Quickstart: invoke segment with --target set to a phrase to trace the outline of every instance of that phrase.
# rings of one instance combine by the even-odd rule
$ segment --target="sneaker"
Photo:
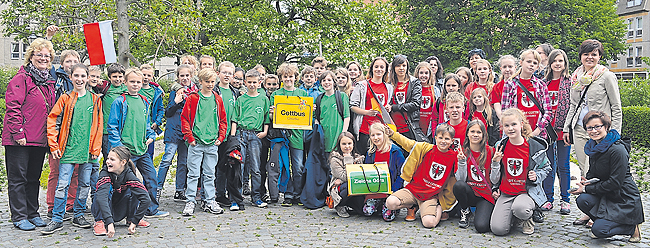
[[[569,215],[571,212],[571,206],[569,202],[562,201],[561,204],[560,214],[565,215]]]
[[[82,228],[90,228],[91,226],[91,224],[87,221],[83,215],[74,218],[72,222],[73,225]]]
[[[296,205],[300,206],[304,206],[304,204],[298,199],[300,198],[295,198],[297,199],[293,199],[293,204]]]
[[[389,209],[384,205],[382,208],[382,217],[384,221],[389,222],[393,221],[394,220],[396,215],[395,212],[397,212]]]
[[[260,208],[264,208],[267,207],[267,203],[264,202],[260,200],[258,200],[256,201],[252,204]]]
[[[544,221],[544,217],[545,217],[541,210],[538,208],[537,208],[533,210],[532,220],[535,222],[539,223],[543,223]]]
[[[542,211],[548,211],[552,209],[553,209],[553,204],[551,202],[547,201],[547,202],[543,204],[540,208]]]
[[[338,205],[340,206],[336,206],[335,209],[338,216],[342,218],[346,218],[350,217],[350,215],[347,211],[346,207],[344,206]]]
[[[287,207],[291,207],[293,204],[293,203],[292,199],[287,199],[286,197],[283,202],[282,201],[281,206]]]
[[[244,195],[249,195],[251,194],[251,190],[249,185],[248,183],[244,183],[242,193]]]
[[[467,228],[469,225],[469,219],[471,215],[472,214],[470,209],[468,208],[466,209],[462,209],[460,210],[460,214],[459,227],[463,228]]]
[[[240,210],[240,208],[238,204],[236,203],[232,203],[230,207],[230,211],[236,211]]]
[[[219,204],[215,201],[211,201],[208,203],[204,205],[206,206],[202,209],[206,212],[208,212],[214,214],[222,214],[224,211]]]
[[[266,194],[262,196],[261,200],[268,203],[270,199],[270,196],[267,194]]]
[[[268,203],[271,204],[275,204],[279,202],[278,199],[270,199]]]
[[[107,234],[107,230],[105,228],[104,222],[101,220],[97,221],[93,224],[93,234],[96,236],[102,236]]]
[[[449,214],[450,216],[449,212],[443,212],[441,216],[441,220],[444,221],[449,219]]]
[[[173,201],[180,202],[186,202],[187,200],[187,199],[183,191],[176,191],[173,198],[175,200]]]
[[[189,201],[185,203],[186,204],[182,213],[183,216],[192,216],[194,214],[194,210],[196,203]]]
[[[19,230],[28,231],[33,230],[37,227],[29,221],[25,219],[26,220],[17,221],[19,222],[14,222],[14,225],[15,227],[21,229]]]
[[[53,234],[55,232],[63,228],[63,223],[61,222],[50,221],[47,226],[43,229],[41,231],[42,234],[45,235]]]
[[[151,218],[160,218],[164,217],[169,216],[169,212],[163,211],[157,211],[155,214],[151,215],[146,215],[146,217]]]
[[[39,227],[43,227],[47,226],[47,223],[40,217],[35,217],[31,219],[28,221],[34,225],[34,226]]]
[[[534,233],[534,225],[535,225],[532,219],[528,219],[522,223],[522,233],[525,234],[530,235]]]
[[[230,200],[224,196],[219,196],[221,197],[218,197],[214,200],[222,207],[227,207],[231,205]]]
[[[376,211],[376,206],[377,200],[375,199],[368,199],[365,203],[363,207],[363,212],[365,216],[369,216],[373,215]]]
[[[141,219],[137,225],[137,227],[139,227],[146,228],[150,226],[151,224],[143,219]],[[129,225],[133,222],[127,221],[126,224],[127,226],[131,226]]]
[[[416,217],[417,207],[413,206],[413,207],[407,209],[407,214],[405,218],[405,221],[411,222],[416,220]]]

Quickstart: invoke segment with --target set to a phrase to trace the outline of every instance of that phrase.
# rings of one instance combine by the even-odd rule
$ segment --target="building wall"
[[[609,61],[610,68],[619,78],[630,79],[636,76],[644,78],[648,78],[649,65],[641,61],[640,57],[650,57],[650,8],[648,0],[620,0],[618,6],[617,13],[622,20],[627,24],[627,31],[624,38],[629,47],[623,54],[619,55],[617,60]]]

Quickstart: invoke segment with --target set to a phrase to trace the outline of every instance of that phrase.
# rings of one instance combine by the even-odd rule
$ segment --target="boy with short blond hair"
[[[287,130],[289,134],[288,141],[289,139],[291,167],[291,177],[284,196],[284,200],[281,206],[291,206],[295,204],[301,205],[299,199],[302,192],[303,184],[302,180],[304,169],[304,154],[303,147],[304,149],[303,139],[304,131],[302,130],[292,129],[294,130]],[[271,105],[274,106],[274,96],[292,96],[307,97],[307,91],[295,87],[295,83],[298,75],[298,69],[296,65],[286,63],[282,63],[278,69],[277,73],[283,84],[283,88],[276,90],[271,96]]]
[[[239,128],[239,136],[242,148],[242,157],[244,158],[245,170],[249,170],[250,174],[252,187],[251,198],[253,205],[262,208],[266,207],[268,203],[262,202],[260,188],[262,183],[260,169],[261,164],[260,157],[261,140],[267,136],[270,121],[269,116],[270,101],[266,96],[258,92],[260,73],[253,69],[245,73],[246,93],[238,98],[236,102],[235,114],[233,118],[231,133],[234,136]]]
[[[162,134],[162,129],[159,128],[162,124],[164,112],[163,102],[164,94],[163,90],[156,84],[153,82],[154,72],[154,68],[148,64],[144,64],[140,66],[140,70],[143,75],[143,84],[141,89],[138,93],[146,97],[150,104],[149,116],[151,129],[155,131],[157,135]],[[155,141],[149,144],[147,152],[153,160]]]

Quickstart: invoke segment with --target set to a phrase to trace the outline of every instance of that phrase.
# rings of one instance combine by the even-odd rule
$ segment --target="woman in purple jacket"
[[[51,108],[55,103],[54,82],[49,73],[54,52],[52,42],[40,38],[33,41],[27,50],[24,64],[8,84],[6,94],[6,112],[2,135],[2,144],[5,148],[5,155],[8,184],[8,190],[12,221],[16,227],[22,230],[33,230],[37,226],[42,227],[47,225],[40,217],[38,210],[39,183],[45,155],[48,150],[46,126],[47,117]]]

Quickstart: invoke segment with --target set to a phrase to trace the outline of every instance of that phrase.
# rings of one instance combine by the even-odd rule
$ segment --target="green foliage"
[[[635,145],[638,146],[650,147],[650,133],[648,133],[648,123],[650,123],[650,107],[644,106],[632,106],[628,107],[623,107],[622,112],[623,112],[622,131],[623,136],[631,137]]]
[[[7,88],[7,86],[9,82],[16,74],[18,70],[18,68],[8,67],[0,67],[0,132],[1,134],[3,128],[4,118],[6,111],[6,105],[5,96]]]
[[[7,184],[7,176],[6,167],[4,163],[5,161],[2,159],[6,156],[2,156],[1,158],[0,156],[0,188],[6,188]]]
[[[632,106],[650,106],[650,79],[643,79],[635,77],[634,79],[630,80],[623,81],[619,81],[619,85],[622,107]]]
[[[460,65],[467,66],[467,52],[475,48],[482,48],[487,54],[488,60],[495,61],[499,55],[511,54],[517,56],[521,50],[542,43],[550,43],[556,48],[562,48],[569,56],[571,69],[578,65],[577,52],[580,43],[586,39],[597,39],[603,43],[606,53],[602,62],[624,51],[625,43],[622,38],[626,30],[623,20],[619,19],[615,12],[616,0],[569,0],[565,1],[549,0],[513,0],[493,1],[471,0],[392,0],[397,7],[401,25],[410,36],[404,48],[406,54],[415,61],[421,61],[432,54],[438,56],[447,69]]]
[[[50,169],[49,163],[46,155],[45,163],[44,163],[42,171],[41,176],[39,179],[40,185],[43,189],[47,189],[48,177],[49,177]]]

